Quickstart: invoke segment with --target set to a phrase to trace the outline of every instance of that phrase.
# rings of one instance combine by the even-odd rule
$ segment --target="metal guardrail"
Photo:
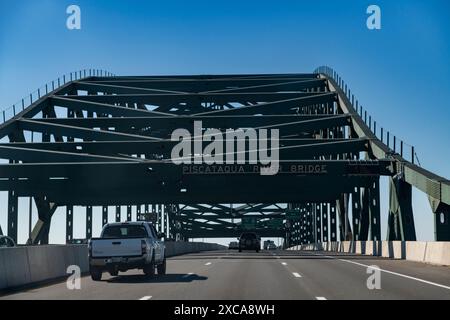
[[[313,73],[319,74],[323,74],[334,80],[334,81],[343,92],[351,103],[353,107],[367,126],[375,136],[391,150],[395,153],[399,153],[402,158],[410,159],[411,163],[421,165],[414,146],[407,143],[402,139],[400,139],[391,132],[380,126],[377,123],[371,115],[363,107],[351,92],[348,86],[338,73],[330,67],[326,66],[320,66]],[[410,150],[409,154],[406,152]]]
[[[16,115],[24,110],[42,97],[46,95],[51,92],[56,90],[68,83],[68,82],[94,76],[108,77],[112,77],[116,75],[107,71],[98,69],[86,69],[78,71],[72,72],[63,75],[54,80],[47,83],[9,107],[0,111],[0,125],[15,117]]]

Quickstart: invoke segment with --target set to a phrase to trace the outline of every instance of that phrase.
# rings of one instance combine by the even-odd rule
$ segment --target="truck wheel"
[[[161,262],[161,264],[157,266],[157,269],[158,275],[165,275],[166,273],[166,261],[165,257],[162,264]]]
[[[149,277],[153,277],[155,274],[155,265],[154,260],[155,262],[154,255],[153,257],[150,264],[144,265],[143,271],[146,276]]]
[[[93,281],[100,281],[102,277],[102,273],[101,269],[93,267],[91,267],[90,270],[90,274]]]

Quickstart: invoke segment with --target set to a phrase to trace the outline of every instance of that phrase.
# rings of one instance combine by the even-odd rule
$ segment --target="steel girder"
[[[39,220],[33,230],[30,243],[47,243],[51,218],[57,207],[67,206],[67,241],[71,241],[74,218],[73,206],[86,205],[86,237],[92,236],[92,206],[103,206],[102,223],[107,223],[108,205],[116,205],[116,221],[121,221],[121,206],[126,206],[126,219],[131,221],[133,205],[138,219],[154,220],[159,231],[178,239],[239,236],[245,219],[256,219],[253,229],[263,236],[286,236],[287,224],[292,226],[290,233],[293,241],[305,243],[316,240],[325,241],[356,235],[363,238],[378,238],[379,206],[373,205],[373,199],[379,199],[378,181],[380,176],[392,176],[405,171],[405,181],[414,180],[415,168],[394,154],[371,133],[333,78],[317,73],[305,74],[187,76],[121,77],[91,77],[71,82],[41,98],[11,120],[0,126],[0,137],[9,136],[10,143],[0,144],[0,157],[11,162],[0,166],[0,189],[10,192],[8,211],[11,225],[17,227],[15,203],[19,197],[33,197],[38,207]],[[194,121],[201,121],[204,128],[214,128],[224,132],[228,129],[252,128],[257,129],[278,129],[280,133],[280,173],[274,176],[261,176],[255,165],[174,165],[171,160],[171,151],[176,142],[169,140],[174,129],[182,128],[192,131]],[[355,189],[362,191],[358,199],[362,218],[350,228],[346,201]],[[289,203],[289,208],[301,208],[301,218],[290,224],[284,216]],[[30,132],[40,135],[41,139],[29,140]],[[435,211],[448,212],[440,202]],[[433,198],[443,202],[446,198],[433,193]],[[369,154],[366,160],[355,156],[361,153]],[[8,233],[17,232],[8,225]]]

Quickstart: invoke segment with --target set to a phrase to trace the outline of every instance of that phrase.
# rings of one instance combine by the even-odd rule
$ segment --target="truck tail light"
[[[147,245],[145,241],[146,240],[141,240],[141,251],[142,255],[143,255],[147,253]]]

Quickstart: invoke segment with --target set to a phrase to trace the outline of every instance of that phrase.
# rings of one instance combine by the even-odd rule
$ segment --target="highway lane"
[[[0,299],[29,299],[33,300],[46,299],[97,299],[166,300],[247,300],[252,299],[271,300],[299,300],[303,299],[318,300],[351,299],[450,299],[450,268],[399,260],[391,260],[375,257],[320,252],[268,251],[258,253],[253,252],[219,251],[184,255],[168,259],[166,275],[147,280],[139,270],[122,273],[117,277],[112,277],[105,273],[101,282],[94,282],[88,276],[81,279],[81,290],[68,290],[65,282],[25,290],[1,296]],[[368,290],[367,281],[371,274],[367,273],[368,265],[380,267],[380,290]]]

